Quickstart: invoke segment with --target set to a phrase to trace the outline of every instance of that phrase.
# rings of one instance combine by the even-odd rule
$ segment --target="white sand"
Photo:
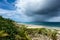
[[[35,25],[29,24],[19,23],[17,24],[22,24],[28,26],[27,28],[43,28],[54,29],[60,30],[60,27],[52,27],[40,25]]]
[[[28,25],[30,24],[24,24],[29,27],[26,28],[43,28],[54,29],[60,30],[60,27],[52,27],[40,25],[30,25],[32,24]]]

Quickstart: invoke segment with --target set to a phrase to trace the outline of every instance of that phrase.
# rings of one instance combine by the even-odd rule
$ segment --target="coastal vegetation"
[[[35,40],[35,39],[32,38],[41,38],[36,40],[45,40],[46,40],[46,38],[49,40],[57,40],[57,38],[58,30],[53,29],[41,28],[27,28],[28,26],[22,24],[18,24],[14,21],[10,19],[2,18],[4,17],[0,16],[0,40]]]
[[[14,23],[15,21],[9,19],[3,18],[1,15],[0,18],[0,40],[30,40],[27,33],[26,33],[24,28],[23,30],[24,26],[23,28],[21,27],[22,28],[17,27]],[[23,25],[22,24],[22,26],[23,26]]]

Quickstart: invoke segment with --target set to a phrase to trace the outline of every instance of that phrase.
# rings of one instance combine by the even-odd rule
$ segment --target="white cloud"
[[[32,17],[28,17],[23,14],[20,14],[22,13],[15,11],[17,10],[8,10],[0,9],[0,15],[4,16],[3,17],[12,19],[16,21],[24,22],[28,22],[32,20],[33,19],[29,19]],[[19,11],[19,10],[18,9],[18,11]]]
[[[28,9],[34,11],[42,9],[46,3],[46,0],[17,0],[17,3],[15,4],[19,10],[20,7],[20,10],[26,11]]]
[[[35,20],[32,18],[36,18],[34,17],[39,18],[39,17],[41,18],[36,20],[40,21],[39,20],[41,19],[42,21],[44,19],[44,15],[42,16],[39,15],[35,16],[37,15],[31,16],[27,16],[26,13],[28,11],[37,11],[42,9],[47,6],[44,5],[49,4],[45,1],[51,1],[49,0],[17,0],[15,4],[16,8],[16,10],[8,10],[0,9],[0,15],[2,15],[2,16],[7,18],[11,18],[17,21],[24,22],[30,22]],[[53,20],[58,21],[60,20],[59,18],[60,18],[60,17],[55,17],[50,19],[49,19],[46,21],[50,20],[48,21],[55,21]],[[58,18],[59,20],[55,19]]]
[[[5,15],[10,16],[15,15],[16,10],[15,12],[14,10],[12,11],[8,10],[0,9],[0,15]]]
[[[22,16],[20,16],[22,20],[23,19],[26,23],[27,22],[30,21],[28,22],[33,21],[33,17],[29,16],[28,16],[25,14],[29,11],[36,11],[41,9],[45,6],[43,5],[46,4],[46,0],[17,0],[16,4],[14,5],[17,7],[16,12]]]
[[[6,13],[11,12],[17,12],[13,10],[14,11],[10,10],[8,10],[0,9],[0,13],[3,13],[8,12]]]

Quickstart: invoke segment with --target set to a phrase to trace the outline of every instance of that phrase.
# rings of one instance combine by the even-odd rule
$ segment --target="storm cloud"
[[[0,15],[4,16],[2,17],[10,18],[16,21],[23,22],[60,22],[60,0],[12,0],[14,1],[10,0],[0,0]]]
[[[49,22],[60,22],[60,21],[57,21],[60,20],[59,16],[60,18],[60,0],[27,0],[29,1],[25,0],[26,1],[22,0],[24,1],[21,0],[21,1],[16,4],[18,4],[17,7],[18,9],[18,7],[21,8],[20,11],[22,8],[23,13],[22,14],[28,17],[28,18],[26,19],[30,20],[28,19],[29,17],[31,19],[32,19],[33,22],[42,22],[40,21],[46,22],[44,21]],[[19,7],[19,5],[20,5],[20,6]],[[56,19],[57,19],[58,20],[56,20]]]

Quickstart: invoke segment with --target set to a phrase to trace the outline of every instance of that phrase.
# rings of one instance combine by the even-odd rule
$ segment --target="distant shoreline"
[[[37,25],[29,24],[22,23],[18,23],[18,24],[22,24],[28,26],[27,28],[44,28],[53,29],[60,30],[60,27],[53,27],[41,25]]]
[[[60,27],[52,27],[40,25],[36,25],[26,24],[24,25],[29,26],[26,28],[43,28],[54,29],[60,30]]]

